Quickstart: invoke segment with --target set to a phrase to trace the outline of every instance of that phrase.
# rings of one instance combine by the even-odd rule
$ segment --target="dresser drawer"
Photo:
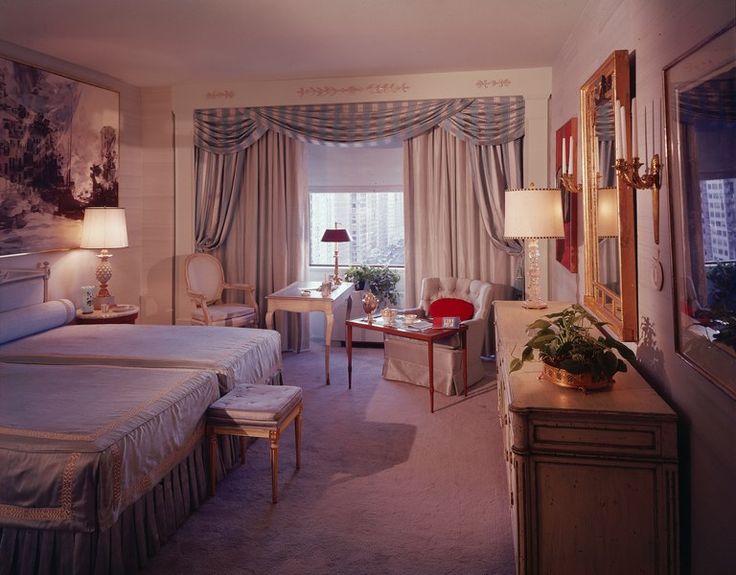
[[[634,423],[615,423],[583,418],[564,421],[535,417],[528,420],[528,448],[534,453],[553,452],[644,458],[658,458],[670,456],[676,457],[675,453],[666,453],[675,447],[676,437],[674,424],[670,425],[666,422],[650,424]]]

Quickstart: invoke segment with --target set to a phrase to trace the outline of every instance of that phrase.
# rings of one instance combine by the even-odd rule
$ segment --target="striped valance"
[[[194,120],[194,137],[196,147],[215,153],[232,153],[249,147],[267,131],[272,130],[304,142],[331,145],[369,145],[409,139],[439,125],[459,138],[480,145],[497,145],[520,138],[524,133],[524,100],[522,96],[488,98],[306,105],[196,110]]]

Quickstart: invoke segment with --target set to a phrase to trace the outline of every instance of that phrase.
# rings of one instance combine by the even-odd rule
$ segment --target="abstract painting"
[[[0,256],[78,247],[85,207],[113,207],[118,205],[119,113],[119,93],[75,80],[28,65],[0,58]]]

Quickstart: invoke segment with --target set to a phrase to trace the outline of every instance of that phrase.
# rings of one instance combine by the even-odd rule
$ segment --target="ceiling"
[[[538,67],[550,66],[589,0],[63,0],[0,0],[0,39],[30,49],[113,76],[135,86],[157,86],[216,80],[252,80],[381,75]]]

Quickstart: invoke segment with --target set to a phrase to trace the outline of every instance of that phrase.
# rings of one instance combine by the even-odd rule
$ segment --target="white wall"
[[[657,248],[653,240],[651,193],[643,190],[637,192],[637,227],[639,321],[652,323],[654,334],[639,341],[637,352],[642,372],[679,413],[681,420],[681,474],[683,541],[685,555],[683,573],[710,574],[734,572],[733,525],[736,509],[731,493],[736,479],[736,403],[693,370],[674,351],[674,302],[667,178],[665,174],[661,195],[660,258],[664,267],[665,284],[660,292],[651,283],[651,264]],[[555,131],[571,117],[579,115],[579,89],[598,66],[617,48],[635,52],[635,74],[631,77],[639,102],[660,105],[663,97],[663,68],[692,47],[727,24],[735,15],[733,0],[620,0],[603,2],[590,2],[553,66],[549,140],[552,154]],[[584,290],[584,264],[576,276],[553,261],[550,265],[552,299],[581,301]],[[582,265],[584,255],[581,215],[579,257]],[[659,152],[663,149],[661,134],[657,138]],[[644,137],[641,132],[639,144],[642,150]]]

